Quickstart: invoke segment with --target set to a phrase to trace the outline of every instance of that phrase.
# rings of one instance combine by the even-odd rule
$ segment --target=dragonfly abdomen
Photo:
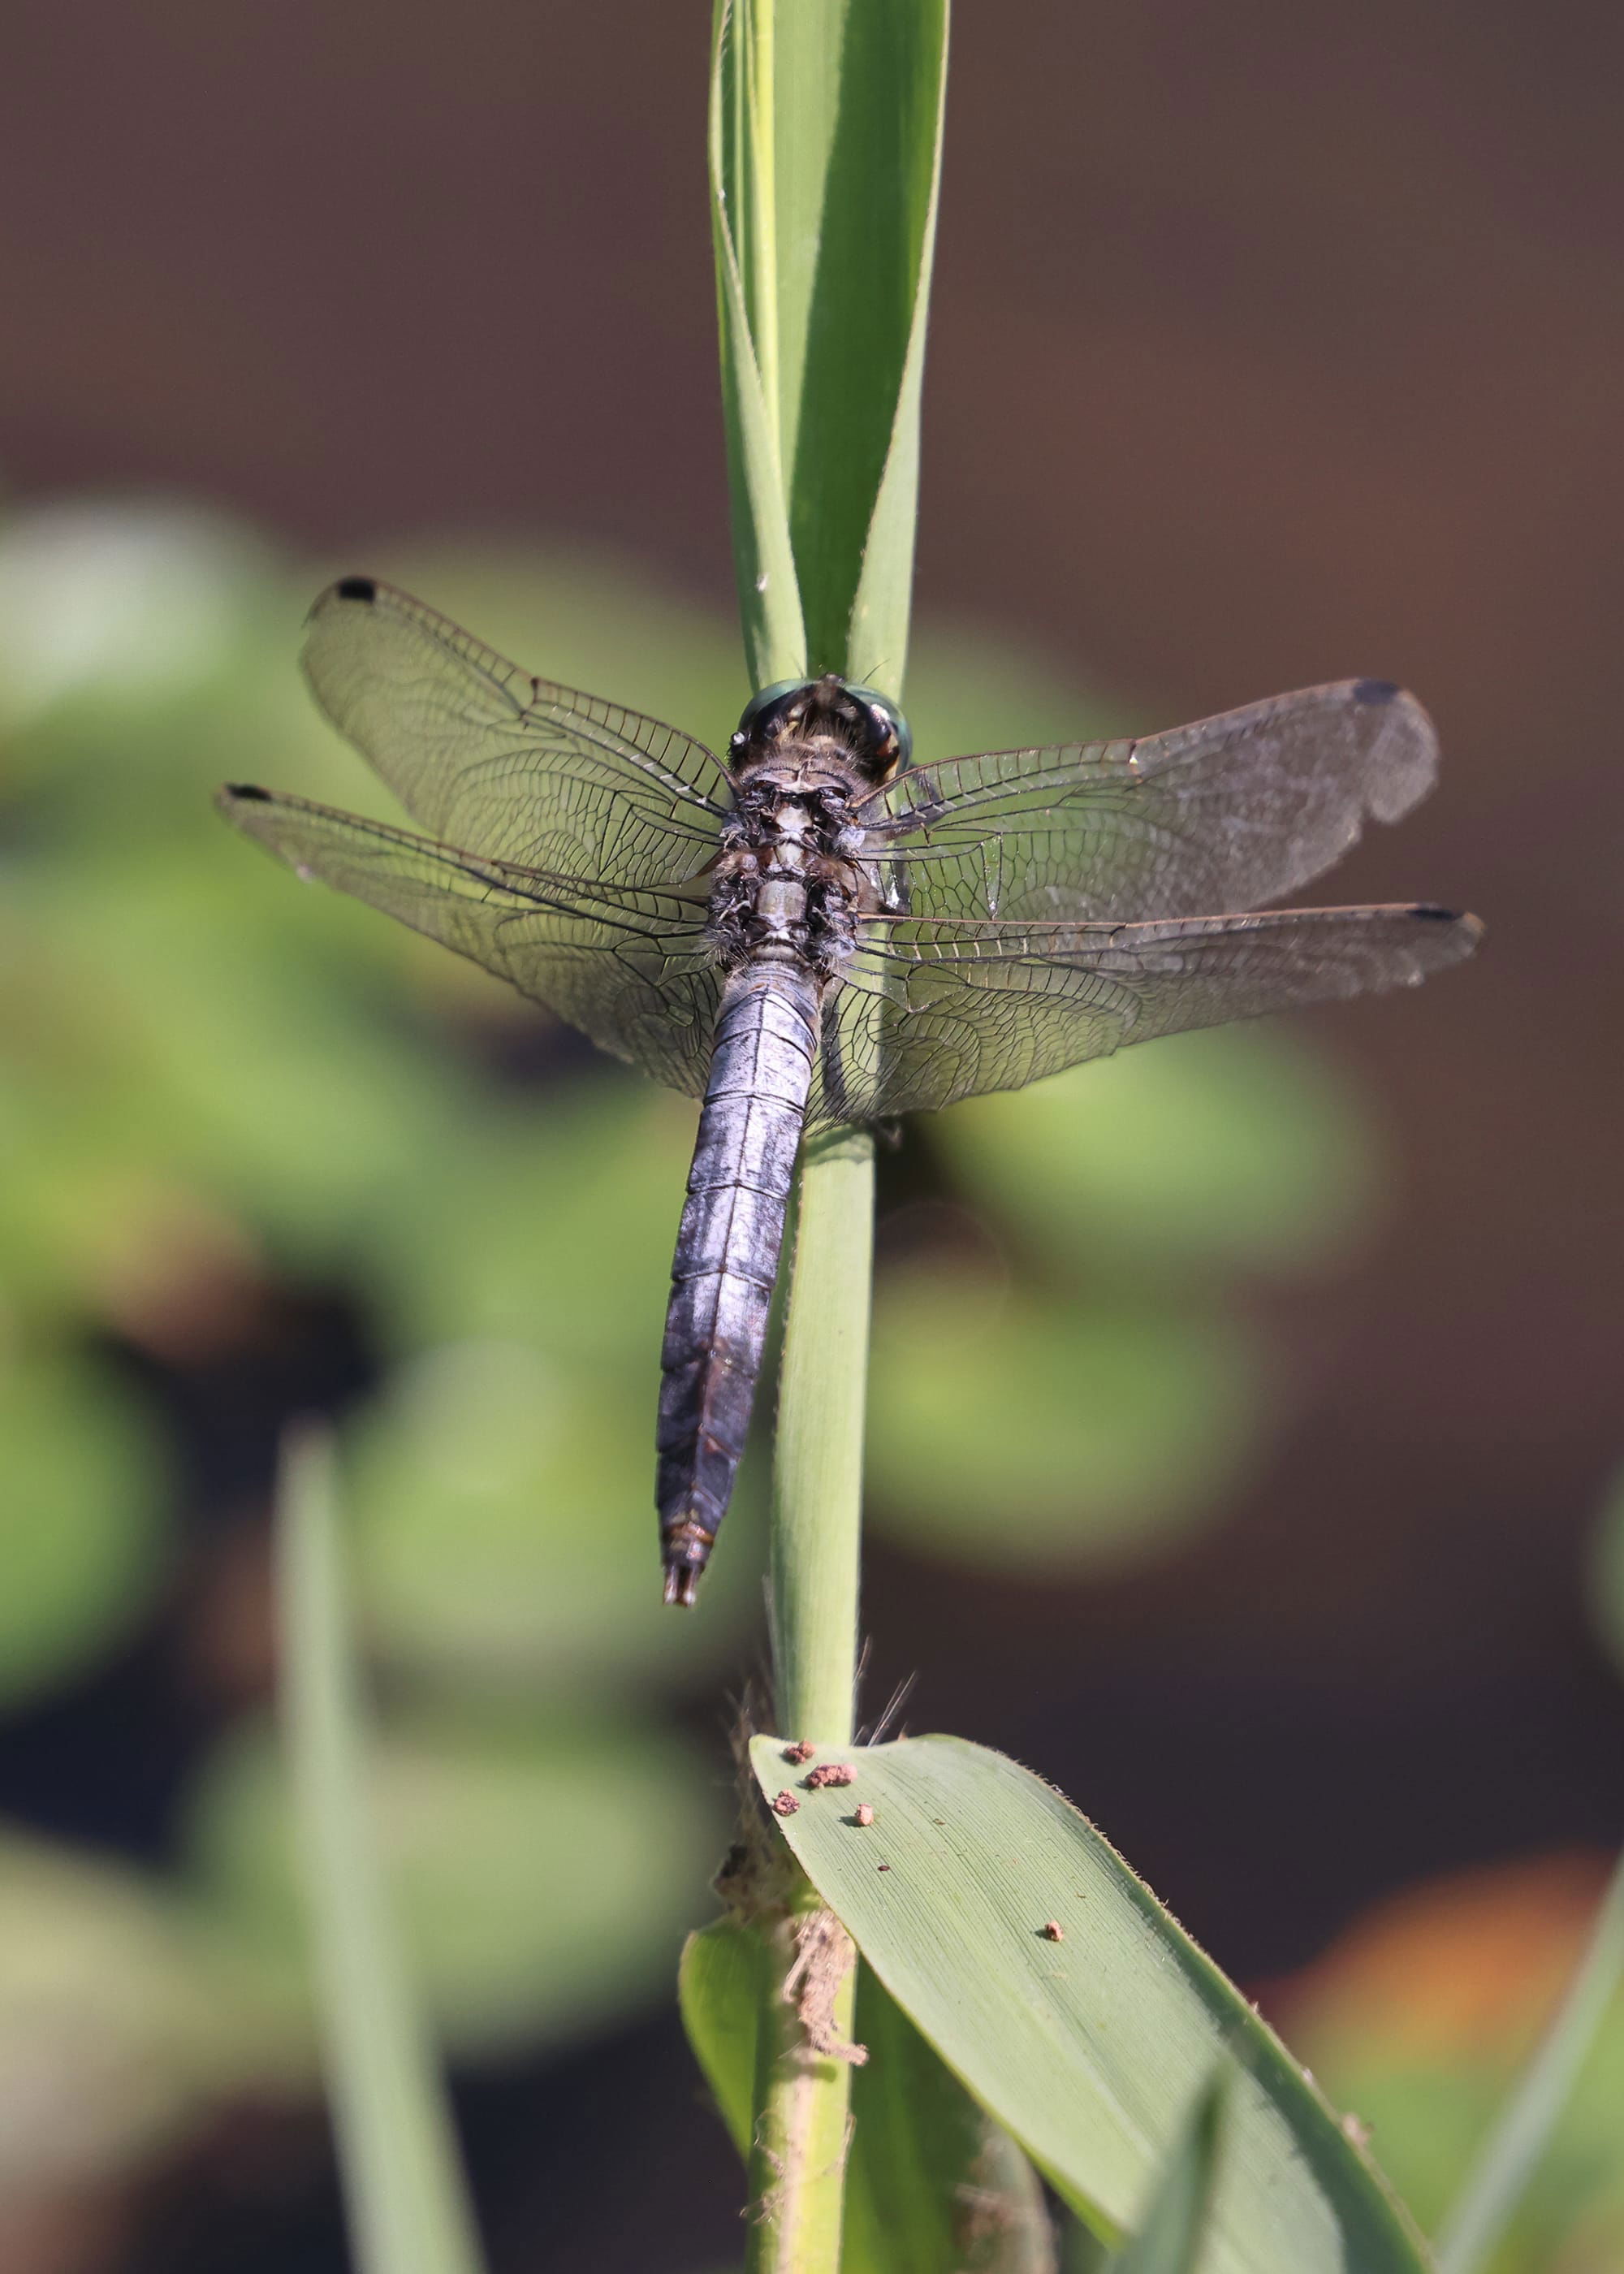
[[[822,985],[802,961],[775,957],[745,962],[730,974],[724,988],[710,1070],[677,1243],[662,1362],[657,1493],[667,1601],[690,1603],[733,1490],[753,1407],[794,1163],[819,1039]]]

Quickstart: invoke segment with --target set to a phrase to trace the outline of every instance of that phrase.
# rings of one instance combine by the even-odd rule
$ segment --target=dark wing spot
[[[1383,704],[1392,701],[1402,691],[1396,683],[1375,679],[1360,679],[1352,689],[1354,700],[1371,704]]]
[[[1461,913],[1440,906],[1430,904],[1415,904],[1408,910],[1410,915],[1418,919],[1453,922],[1459,921]]]
[[[245,784],[228,784],[223,787],[227,794],[237,800],[262,802],[270,802],[271,794],[263,788],[257,786]]]
[[[375,580],[363,576],[350,576],[339,580],[335,588],[336,595],[341,599],[367,603],[374,602],[377,595],[377,585]]]

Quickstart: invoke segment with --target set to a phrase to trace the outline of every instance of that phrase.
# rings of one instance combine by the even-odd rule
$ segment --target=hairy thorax
[[[750,960],[801,961],[824,983],[835,977],[853,951],[858,914],[875,902],[874,886],[859,858],[864,834],[853,820],[853,804],[868,788],[840,745],[820,738],[779,744],[771,757],[741,773],[734,811],[724,825],[710,904],[709,937],[718,960],[729,969]]]

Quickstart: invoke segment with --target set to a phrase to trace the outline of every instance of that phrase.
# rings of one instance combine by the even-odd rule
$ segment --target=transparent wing
[[[437,839],[506,861],[621,886],[675,884],[694,877],[715,854],[718,825],[729,803],[728,777],[708,749],[669,727],[524,673],[410,596],[369,578],[350,577],[329,587],[312,607],[303,659],[313,691],[330,720],[366,757],[412,817]]]
[[[1153,737],[959,757],[904,772],[864,807],[869,852],[887,882],[886,905],[925,917],[1019,920],[1109,920],[1188,915],[1215,907],[1256,907],[1300,890],[1357,842],[1366,817],[1394,822],[1432,786],[1438,749],[1431,720],[1412,697],[1384,681],[1350,681],[1282,696]]]
[[[866,1121],[948,1104],[972,1095],[1015,1088],[1068,1066],[1156,1036],[1417,983],[1470,955],[1482,930],[1476,919],[1422,905],[1312,910],[1117,924],[974,924],[880,916],[866,920],[844,983],[828,1002],[811,1119]]]
[[[485,968],[588,1035],[593,1042],[667,1085],[697,1096],[703,1092],[719,994],[719,975],[703,944],[703,911],[678,897],[651,890],[605,892],[568,878],[471,854],[293,797],[233,785],[217,799],[227,817],[297,870],[379,908]]]

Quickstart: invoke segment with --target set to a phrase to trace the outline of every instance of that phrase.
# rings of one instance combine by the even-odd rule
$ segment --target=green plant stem
[[[1600,1907],[1587,1949],[1560,2005],[1488,2139],[1434,2246],[1439,2274],[1475,2274],[1486,2264],[1554,2129],[1607,2006],[1624,1976],[1624,1865],[1617,1864]]]
[[[778,1731],[814,1743],[821,1753],[849,1745],[853,1733],[858,1628],[862,1451],[872,1257],[873,1139],[865,1132],[846,1128],[809,1141],[803,1157],[777,1434],[771,1545],[776,1721]],[[821,1900],[803,1880],[784,1916],[768,1930],[774,1988],[761,2034],[750,2166],[752,2216],[748,2274],[831,2274],[839,2263],[853,2064],[817,2052],[801,2007],[819,2010],[823,2043],[849,2041],[856,1984],[856,1953],[827,1913],[832,1940],[817,1962],[828,1969],[822,1983],[798,1985],[799,1939],[822,1911]]]
[[[820,1913],[837,1939],[831,1963],[843,1970],[823,2016],[831,2035],[846,2044],[852,2029],[856,1979],[856,1952],[808,1884],[788,1914],[766,1932],[775,1989],[760,2037],[749,2172],[749,2227],[745,2274],[835,2274],[840,2263],[853,2067],[849,2059],[821,2055],[811,2044],[794,1991],[801,1934]]]
[[[851,670],[853,637],[883,659],[887,691],[901,696],[917,485],[919,397],[945,60],[945,0],[796,0],[778,20],[780,0],[716,0],[710,139],[712,207],[736,561],[747,656],[755,686],[823,668]],[[873,1144],[868,1134],[847,1128],[805,1146],[780,1388],[771,1542],[776,1728],[826,1752],[852,1742],[857,1656],[862,1444],[872,1255]],[[833,2274],[839,2264],[852,2060],[838,2054],[850,2037],[857,1964],[849,1939],[803,1879],[761,1928],[770,1945],[751,2127],[750,2274]],[[807,654],[808,593],[816,601],[819,656]],[[788,456],[803,515],[792,542]]]
[[[805,1148],[779,1394],[771,1539],[776,1721],[780,1733],[823,1746],[848,1744],[853,1732],[857,1645],[863,1437],[872,1261],[873,1139],[868,1132],[846,1127],[814,1139]]]

